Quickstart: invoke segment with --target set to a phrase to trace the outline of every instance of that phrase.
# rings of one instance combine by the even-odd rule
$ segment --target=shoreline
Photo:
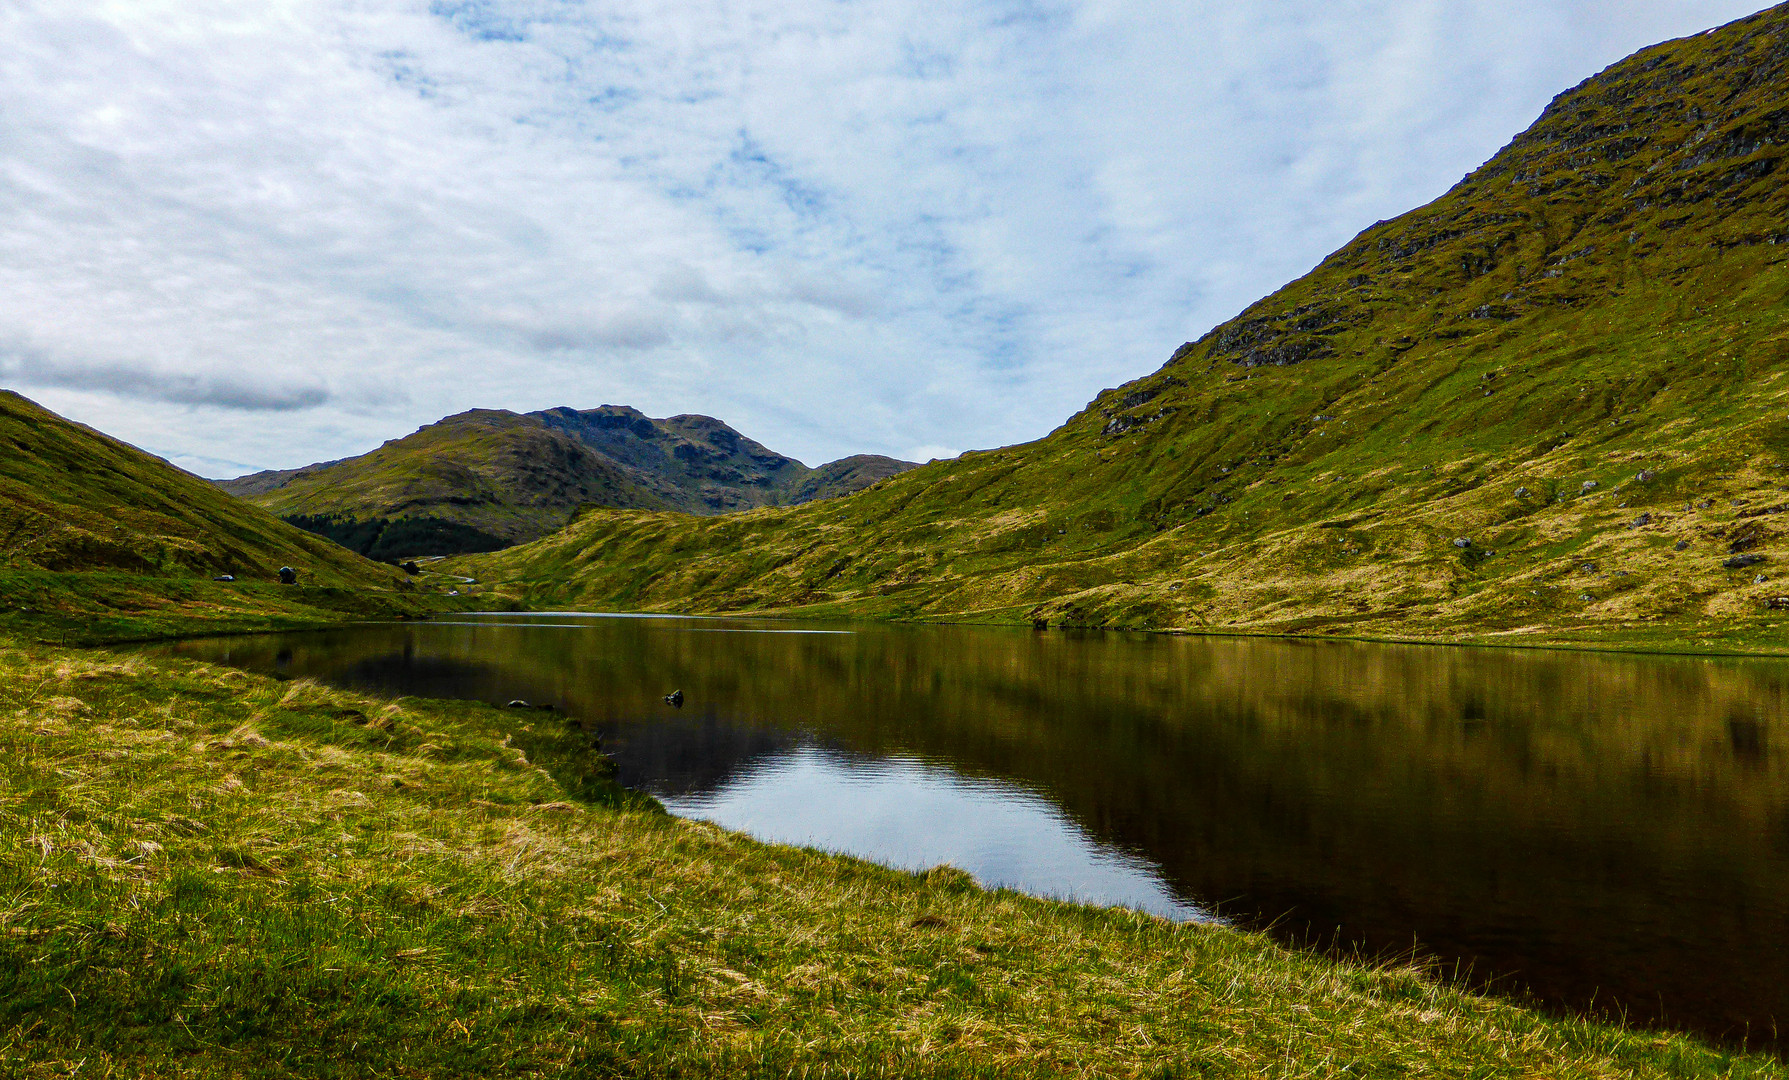
[[[949,867],[911,874],[843,856],[771,844],[630,802],[556,725],[534,725],[492,706],[441,699],[383,699],[194,663],[0,641],[0,691],[9,700],[0,740],[12,747],[0,826],[32,854],[33,870],[7,857],[12,889],[0,945],[16,959],[3,1025],[32,1037],[0,1037],[0,1063],[41,1066],[91,1053],[116,1071],[221,1075],[288,1054],[328,1069],[346,1039],[376,1063],[410,1046],[436,1075],[504,1074],[519,1051],[539,1076],[606,1059],[650,1075],[796,1071],[804,1063],[915,1077],[977,1068],[1019,1076],[1084,1071],[1129,1075],[1199,1061],[1207,1075],[1254,1075],[1286,1060],[1314,1069],[1345,1056],[1368,1074],[1421,1063],[1423,1071],[1782,1077],[1782,1062],[1685,1035],[1542,1013],[1511,1000],[1469,993],[1396,956],[1359,963],[1280,946],[1258,933],[982,889]],[[60,830],[44,831],[72,798],[88,809]],[[545,1008],[532,1020],[497,1023],[516,1009]],[[538,947],[517,930],[553,927]]]

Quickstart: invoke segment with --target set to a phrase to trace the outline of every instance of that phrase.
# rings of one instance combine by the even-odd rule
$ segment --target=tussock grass
[[[1670,1036],[1543,1016],[1512,1003],[1462,993],[1413,967],[1342,964],[1277,946],[1264,936],[982,890],[950,867],[915,875],[823,853],[771,845],[664,814],[648,800],[617,788],[575,724],[468,703],[380,699],[181,662],[0,646],[0,1073],[16,1076],[1140,1076],[1779,1077],[1779,1064]]]

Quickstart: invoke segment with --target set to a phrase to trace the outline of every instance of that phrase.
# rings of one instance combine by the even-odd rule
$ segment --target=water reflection
[[[1128,907],[1176,919],[1206,918],[1198,909],[1177,899],[1147,860],[1092,840],[1048,800],[1010,783],[964,778],[945,768],[908,759],[866,759],[804,747],[748,766],[709,793],[664,799],[671,812],[707,820],[775,842],[807,845],[867,857],[894,866],[920,870],[946,862],[968,872],[985,885],[1086,902]]]
[[[1030,806],[1043,821],[1173,890],[1160,896],[1244,919],[1276,920],[1277,933],[1380,952],[1421,949],[1577,1009],[1593,1000],[1717,1035],[1769,1032],[1789,1011],[1789,784],[1783,715],[1789,665],[1774,662],[1010,631],[980,628],[860,626],[845,634],[760,633],[803,628],[738,620],[552,619],[540,614],[185,644],[183,652],[396,692],[553,702],[606,734],[627,779],[686,807],[777,807],[787,822],[840,820],[841,790],[884,793],[903,782],[916,812],[871,814],[857,827],[862,842],[956,841],[973,817],[919,811],[914,776],[941,769],[932,791],[984,793],[986,805]],[[690,705],[679,713],[659,701],[671,688],[685,689]],[[1054,857],[1014,840],[1034,866]]]

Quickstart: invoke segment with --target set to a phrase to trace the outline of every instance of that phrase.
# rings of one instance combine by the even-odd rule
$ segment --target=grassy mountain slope
[[[446,551],[474,547],[494,548],[543,535],[567,523],[578,507],[588,504],[659,509],[668,505],[608,458],[536,417],[497,410],[471,410],[424,427],[406,438],[389,441],[370,453],[329,465],[295,470],[273,487],[266,472],[218,484],[284,517],[296,519],[359,550],[376,550],[393,520],[428,523],[440,531],[453,530]],[[429,538],[422,538],[419,550],[389,552],[393,555],[431,554]],[[352,528],[331,529],[331,525],[371,524],[351,540]]]
[[[1768,633],[1783,564],[1789,454],[1789,205],[1782,168],[1789,122],[1789,8],[1781,6],[1713,32],[1647,49],[1559,97],[1534,126],[1435,203],[1369,229],[1303,277],[1176,353],[1159,372],[1109,392],[1042,441],[928,465],[849,499],[701,522],[670,514],[590,513],[566,531],[520,550],[468,562],[509,591],[545,602],[717,609],[801,608],[905,616],[1049,620],[1053,623],[1424,634],[1621,633],[1694,639],[1741,629]],[[1736,554],[1764,561],[1729,570]]]
[[[0,629],[34,630],[53,626],[59,638],[140,636],[177,623],[194,628],[285,625],[358,615],[407,611],[417,603],[403,575],[280,521],[155,457],[57,415],[7,390],[0,392]],[[279,586],[276,572],[284,565],[300,570],[299,588]],[[236,583],[213,582],[219,575],[232,575]]]
[[[855,491],[914,465],[867,454],[813,469],[771,451],[710,416],[684,415],[658,420],[621,405],[581,411],[563,407],[522,415],[500,410],[475,410],[449,417],[359,457],[217,481],[218,486],[360,552],[382,558],[461,551],[487,551],[541,537],[565,525],[584,506],[673,510],[710,514],[826,498]]]

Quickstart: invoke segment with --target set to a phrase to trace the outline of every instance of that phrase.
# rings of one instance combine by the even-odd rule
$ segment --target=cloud
[[[52,361],[26,350],[0,350],[0,378],[17,385],[97,392],[122,398],[258,412],[281,412],[316,408],[330,401],[332,396],[324,386],[293,383],[280,373],[269,373],[268,381],[260,382],[248,377],[161,371],[149,367],[114,363]]]
[[[1531,122],[1551,96],[1638,47],[1760,9],[1756,0],[1238,0],[975,0],[947,7],[908,0],[746,0],[722,6],[677,0],[430,0],[17,0],[0,18],[0,339],[31,343],[0,366],[0,375],[49,405],[177,460],[286,466],[341,456],[463,408],[631,403],[651,413],[711,412],[775,449],[813,462],[853,453],[1004,444],[1044,435],[1099,390],[1156,368],[1176,346],[1304,271],[1367,224],[1432,199]]]

